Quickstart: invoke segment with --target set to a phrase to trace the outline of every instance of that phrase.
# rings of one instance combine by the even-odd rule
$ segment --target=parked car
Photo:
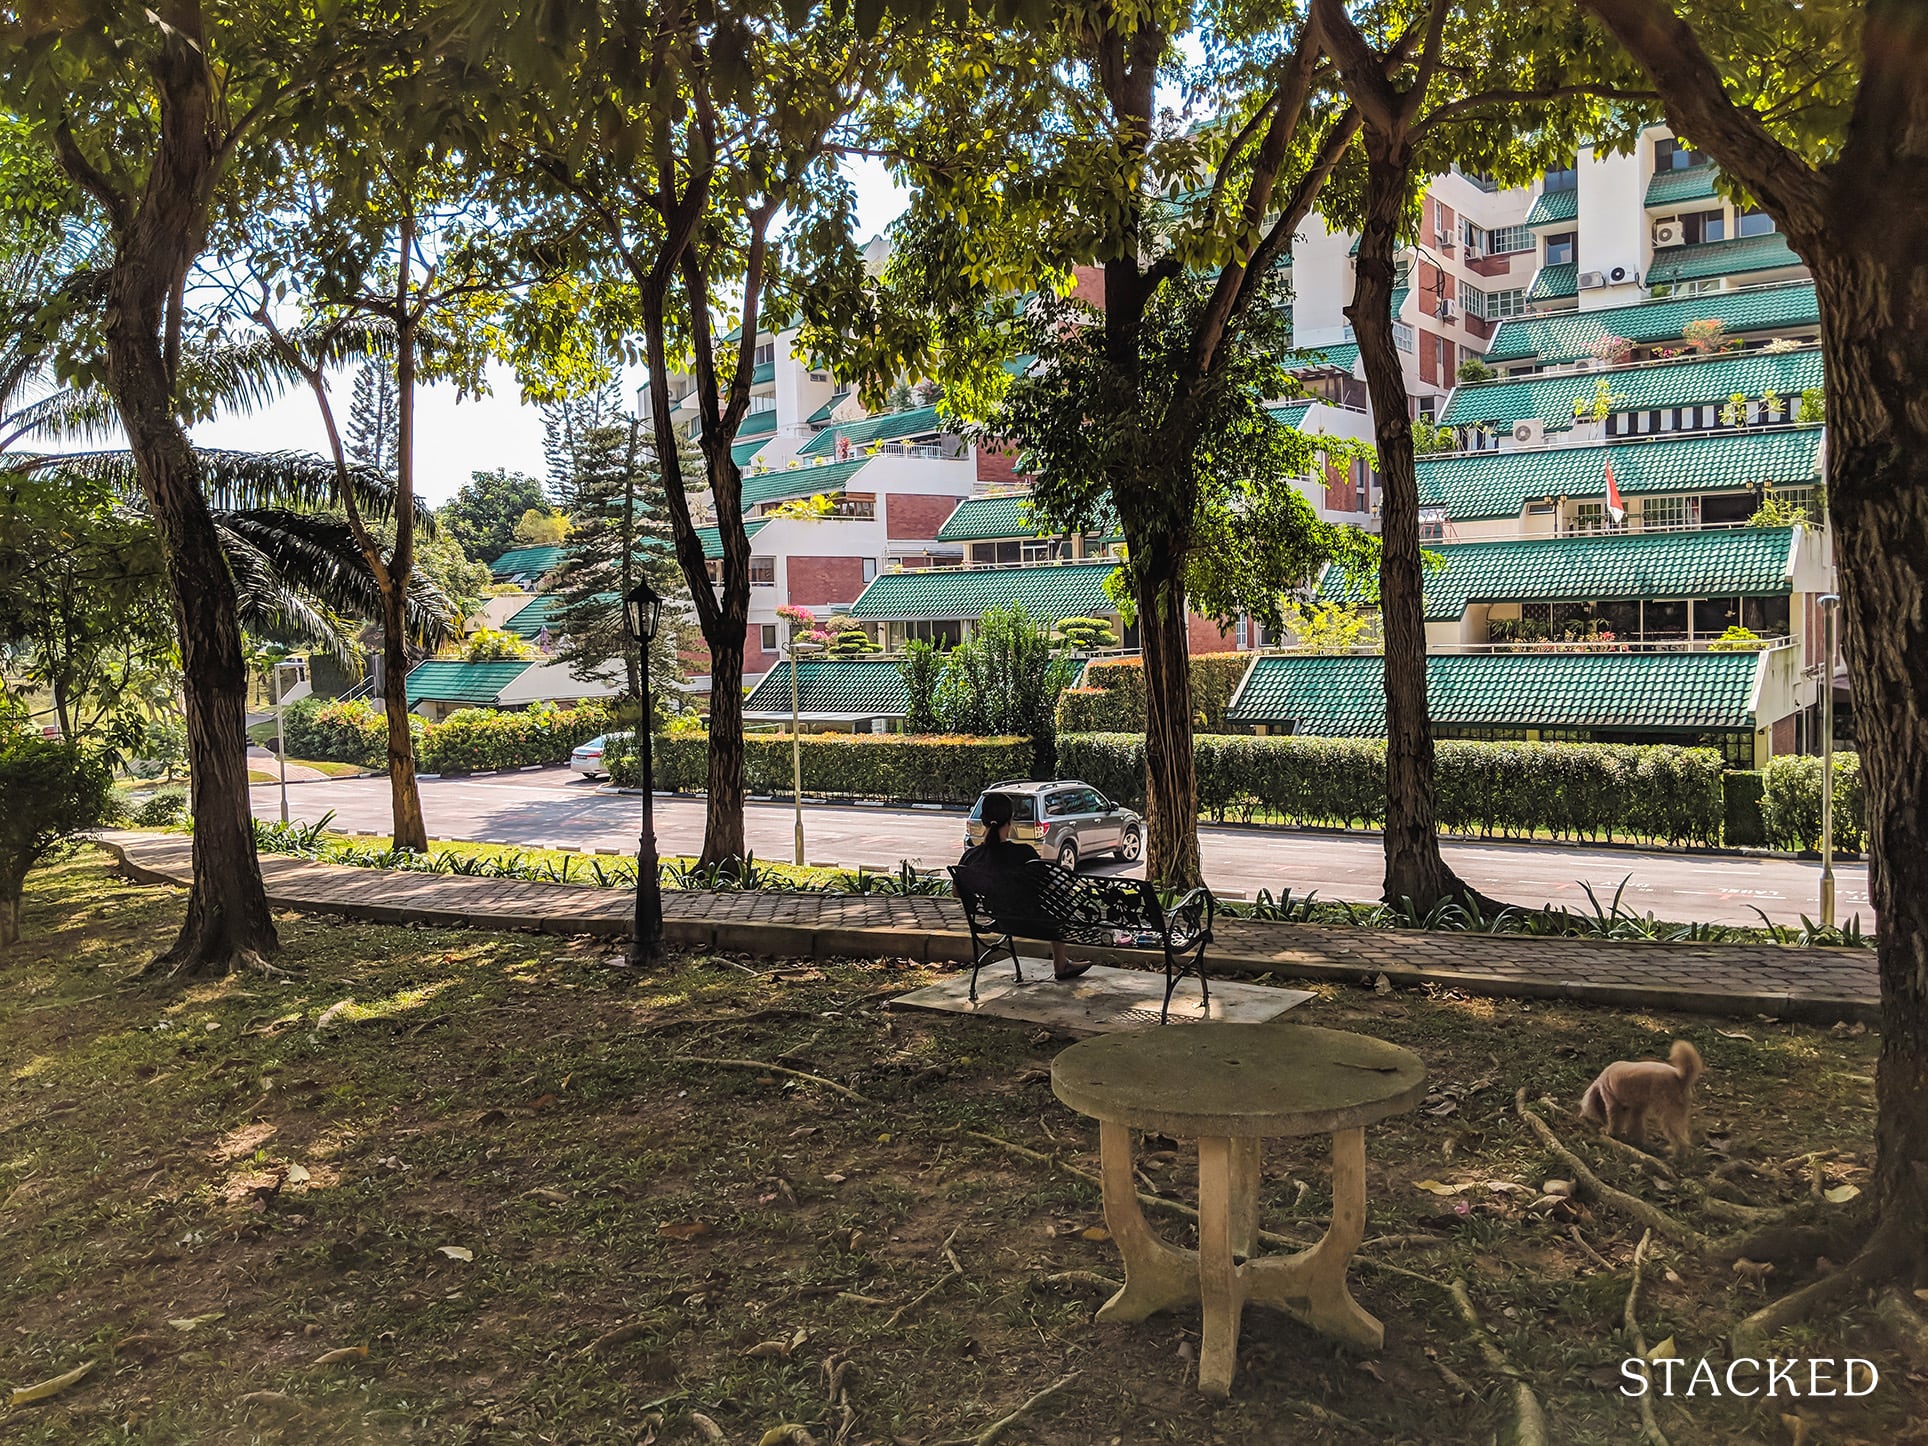
[[[1107,853],[1129,864],[1142,855],[1144,832],[1142,819],[1133,811],[1108,801],[1095,788],[1079,780],[1058,780],[1049,782],[1007,781],[990,785],[974,805],[966,824],[966,846],[983,841],[982,807],[985,796],[994,792],[1009,795],[1013,804],[1012,840],[1032,845],[1042,857],[1054,859],[1059,866],[1074,873],[1082,861]]]
[[[592,779],[605,775],[608,771],[604,766],[604,754],[607,735],[599,735],[576,747],[570,755],[568,766]]]

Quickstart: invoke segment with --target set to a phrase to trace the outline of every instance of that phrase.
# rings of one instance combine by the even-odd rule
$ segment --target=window
[[[1599,501],[1577,503],[1573,527],[1575,532],[1598,532],[1606,530],[1606,523],[1604,502]]]
[[[1081,811],[1079,807],[1081,799],[1080,790],[1066,790],[1051,794],[1046,799],[1045,813],[1047,817],[1062,817]]]
[[[761,650],[766,653],[775,653],[778,647],[777,628],[775,624],[764,624],[760,626],[761,640]]]
[[[1525,312],[1525,290],[1520,288],[1486,293],[1486,318],[1495,320],[1522,316]]]
[[[1414,328],[1405,322],[1393,321],[1392,330],[1396,348],[1408,352],[1415,352],[1416,343]]]
[[[1396,259],[1394,267],[1394,288],[1411,287],[1414,263],[1410,255]]]
[[[1548,170],[1544,173],[1542,189],[1544,193],[1577,190],[1577,163],[1570,163],[1566,166]]]
[[[1646,497],[1641,504],[1641,526],[1646,530],[1683,528],[1689,526],[1688,507],[1689,498],[1684,497]]]
[[[1480,171],[1465,171],[1456,164],[1450,169],[1455,173],[1482,191],[1490,194],[1499,190],[1499,183],[1493,175]]]
[[[1680,217],[1684,244],[1699,244],[1726,240],[1726,214],[1721,208],[1699,212],[1686,214]]]
[[[776,358],[776,344],[774,340],[757,345],[754,351],[754,363],[759,366],[767,364],[773,364]]]
[[[1706,153],[1692,149],[1671,136],[1654,141],[1654,159],[1656,171],[1678,170],[1706,163],[1711,159]]]
[[[1534,245],[1533,232],[1523,224],[1496,229],[1488,233],[1488,253],[1496,256],[1531,251]]]
[[[1418,517],[1418,536],[1421,541],[1444,541],[1447,515],[1445,507],[1420,507]]]
[[[754,557],[750,558],[749,581],[752,586],[774,586],[776,581],[776,561],[774,557]]]
[[[1491,245],[1491,233],[1467,219],[1461,218],[1461,241],[1468,254],[1469,258],[1489,254]]]
[[[862,571],[863,581],[867,584],[873,581],[877,575],[877,560],[873,557],[864,557],[862,561]]]
[[[1545,245],[1545,264],[1549,266],[1571,264],[1575,261],[1577,252],[1577,233],[1572,232],[1548,234]]]
[[[1751,209],[1741,213],[1737,219],[1736,234],[1741,237],[1747,237],[1771,234],[1778,230],[1773,217],[1760,209]]]
[[[1488,316],[1488,294],[1462,280],[1459,284],[1459,305],[1467,315],[1483,318]]]

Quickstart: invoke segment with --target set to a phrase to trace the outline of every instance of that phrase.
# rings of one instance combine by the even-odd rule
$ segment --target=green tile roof
[[[1330,344],[1299,349],[1287,355],[1285,359],[1287,371],[1305,371],[1335,369],[1349,374],[1353,372],[1359,355],[1357,342],[1344,341]]]
[[[812,425],[819,426],[828,424],[835,409],[841,405],[850,395],[850,391],[846,389],[835,393],[806,420]]]
[[[1456,387],[1440,420],[1445,425],[1499,424],[1510,427],[1515,421],[1538,418],[1551,430],[1568,430],[1574,425],[1573,406],[1576,399],[1594,397],[1599,380],[1609,381],[1616,413],[1724,402],[1735,393],[1755,399],[1770,388],[1791,401],[1804,389],[1823,386],[1821,350],[1817,347],[1788,353],[1747,352],[1556,375],[1505,379]]]
[[[755,437],[769,437],[777,431],[777,413],[774,407],[746,413],[738,428],[737,435],[739,440]]]
[[[868,585],[849,611],[854,618],[899,620],[974,618],[992,609],[1022,605],[1034,618],[1053,621],[1066,617],[1110,614],[1116,606],[1104,592],[1103,581],[1116,567],[1115,561],[1105,561],[988,568],[944,568],[881,574]]]
[[[497,701],[503,689],[535,663],[528,661],[467,662],[456,660],[430,660],[420,664],[407,675],[405,692],[408,705],[412,707],[425,700],[454,703],[491,704]]]
[[[1723,241],[1659,249],[1655,253],[1646,279],[1649,287],[1693,280],[1730,276],[1783,268],[1804,267],[1806,263],[1790,248],[1786,237],[1777,232],[1759,236],[1741,237]]]
[[[1314,399],[1305,399],[1301,398],[1269,404],[1267,408],[1268,414],[1285,426],[1295,430],[1300,427],[1309,411],[1314,404]]]
[[[1032,520],[1030,494],[1025,490],[972,496],[962,499],[937,533],[937,540],[951,542],[1028,538],[1045,535]]]
[[[747,464],[772,440],[766,436],[739,440],[732,444],[731,451],[732,459],[740,469]]]
[[[1587,498],[1605,495],[1604,466],[1610,458],[1622,495],[1691,491],[1730,491],[1763,483],[1802,486],[1818,480],[1823,428],[1817,425],[1797,428],[1740,430],[1657,437],[1605,446],[1597,444],[1467,454],[1416,459],[1421,505],[1445,508],[1449,520],[1517,517],[1528,500],[1562,496]]]
[[[1428,570],[1425,582],[1425,616],[1432,621],[1456,620],[1474,603],[1582,601],[1788,595],[1795,538],[1793,528],[1743,528],[1671,532],[1629,533],[1514,539],[1435,545],[1427,549],[1441,560],[1439,567]],[[1335,601],[1365,602],[1367,593],[1337,569],[1328,569],[1321,591]]]
[[[752,375],[752,384],[756,385],[770,382],[774,380],[775,370],[775,361],[771,361],[755,364]]]
[[[832,494],[843,491],[849,482],[870,460],[865,457],[857,457],[844,462],[779,468],[763,472],[745,473],[742,478],[742,506],[747,509],[765,502],[822,494]]]
[[[1818,326],[1818,305],[1813,282],[1803,281],[1724,291],[1692,298],[1670,299],[1542,317],[1523,317],[1502,321],[1483,358],[1488,364],[1532,358],[1550,366],[1587,358],[1592,343],[1604,335],[1620,336],[1639,345],[1678,341],[1687,321],[1718,318],[1732,334]]]
[[[1656,171],[1650,181],[1645,196],[1645,206],[1650,209],[1696,201],[1717,199],[1718,168],[1711,163],[1679,169]]]
[[[1394,319],[1398,318],[1412,289],[1408,286],[1395,287],[1390,295],[1390,314]]]
[[[937,407],[933,405],[910,410],[873,416],[855,422],[837,425],[819,433],[800,449],[800,456],[834,456],[839,436],[848,436],[854,449],[876,442],[893,440],[944,430],[947,424],[939,417]]]
[[[1577,263],[1559,263],[1542,266],[1536,273],[1527,292],[1527,301],[1560,299],[1578,296]]]
[[[1751,706],[1761,653],[1578,653],[1438,654],[1427,659],[1429,712],[1435,725],[1682,730],[1753,728]],[[1384,736],[1383,657],[1322,655],[1258,657],[1234,698],[1227,715],[1233,723],[1291,725],[1296,733],[1315,736]]]
[[[1527,216],[1524,224],[1529,227],[1538,227],[1577,220],[1578,210],[1578,192],[1576,187],[1562,190],[1543,192],[1535,201]]]
[[[695,528],[696,533],[702,545],[705,558],[718,559],[722,556],[719,527],[713,525]],[[757,519],[744,522],[745,537],[753,538],[766,524],[768,519]]]
[[[564,600],[555,593],[538,595],[506,621],[503,628],[527,640],[535,638],[546,626],[551,626],[556,616],[565,606]]]
[[[804,659],[797,667],[798,713],[805,719],[881,717],[901,717],[907,709],[908,692],[895,659],[866,658],[846,660]],[[754,688],[744,703],[745,714],[789,715],[791,710],[791,665],[784,661],[771,670]]]
[[[552,569],[560,562],[564,549],[559,545],[518,548],[503,554],[490,564],[492,575],[498,579],[518,576],[539,577]]]

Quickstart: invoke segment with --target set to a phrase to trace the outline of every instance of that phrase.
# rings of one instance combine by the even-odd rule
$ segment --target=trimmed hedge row
[[[1029,739],[1010,737],[825,733],[801,736],[801,761],[804,791],[814,796],[907,802],[970,804],[990,782],[1031,777],[1032,745]],[[706,734],[656,735],[651,752],[655,787],[675,791],[701,791],[708,785],[708,739]],[[789,735],[753,735],[745,739],[745,784],[750,793],[783,794],[792,787],[792,744]],[[604,753],[612,783],[635,787],[640,776],[633,751],[626,746]]]
[[[1820,845],[1822,760],[1817,756],[1796,755],[1772,758],[1764,771],[1761,807],[1763,832],[1771,846],[1793,850],[1818,850]],[[1838,752],[1834,756],[1834,845],[1837,850],[1860,853],[1865,847],[1865,811],[1858,753]]]
[[[1564,838],[1593,839],[1615,836],[1680,843],[1716,844],[1721,838],[1723,803],[1721,758],[1714,750],[1668,746],[1454,741],[1437,744],[1440,827],[1452,832],[1507,837],[1545,831]],[[1202,735],[1194,738],[1201,811],[1218,820],[1270,815],[1297,823],[1348,827],[1377,825],[1385,816],[1384,740]],[[1143,806],[1144,738],[1130,734],[1066,734],[1059,738],[1060,773],[1087,781],[1118,801]]]
[[[419,772],[430,773],[473,771],[565,762],[574,746],[606,730],[612,720],[608,708],[600,704],[585,704],[571,711],[538,704],[525,711],[462,709],[436,725],[411,715],[410,724]],[[339,762],[377,769],[387,768],[387,723],[383,710],[366,699],[347,701],[305,700],[288,708],[283,720],[289,757]]]
[[[1060,694],[1056,715],[1058,732],[1143,732],[1146,725],[1146,680],[1141,658],[1098,659],[1089,664],[1079,686]],[[1250,664],[1250,655],[1241,653],[1195,654],[1188,661],[1194,704],[1194,728],[1199,733],[1221,733],[1232,696]]]

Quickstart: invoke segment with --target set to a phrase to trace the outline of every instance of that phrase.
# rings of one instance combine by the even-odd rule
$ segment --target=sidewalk
[[[268,774],[278,782],[280,775],[280,765],[277,755],[261,745],[251,745],[246,752],[250,768]],[[327,773],[303,764],[291,762],[287,767],[286,777],[289,784],[325,781],[330,777]]]
[[[1226,919],[1218,923],[1206,966],[1212,974],[1370,982],[1382,973],[1397,986],[1429,984],[1482,995],[1547,998],[1734,1016],[1764,1015],[1820,1023],[1877,1019],[1878,981],[1874,951],[1747,945],[1676,945],[1282,924]],[[702,893],[664,891],[665,937],[673,947],[734,950],[770,957],[902,957],[928,963],[969,963],[971,942],[961,912],[949,898],[771,893]],[[353,868],[269,854],[259,860],[272,905],[396,925],[413,923],[627,937],[634,901],[627,890]],[[142,882],[181,884],[189,879],[191,839],[181,835],[108,831],[99,840],[122,859],[122,872]],[[1140,951],[1095,950],[1091,956],[1105,963],[1145,963]]]

